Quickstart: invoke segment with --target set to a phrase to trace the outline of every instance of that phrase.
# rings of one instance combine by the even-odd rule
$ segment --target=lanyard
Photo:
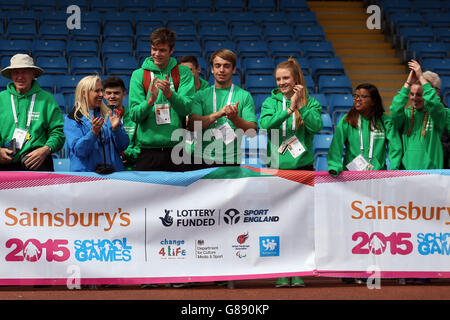
[[[361,114],[358,119],[358,127],[360,138],[360,146],[361,154],[362,156],[364,151],[363,138],[361,124]],[[373,157],[373,149],[374,135],[374,131],[370,130],[370,136],[369,155],[369,163],[370,163]]]
[[[28,114],[26,128],[27,132],[31,124],[32,115],[35,102],[36,94],[33,94],[32,96],[32,100],[30,106],[30,108]],[[14,119],[14,121],[16,125],[16,128],[18,125],[18,120],[14,99],[14,97],[11,93],[11,102]]]
[[[217,107],[216,94],[215,85],[213,88],[213,111],[214,113],[217,112]],[[230,90],[228,97],[227,104],[225,105],[229,105],[231,104],[231,100],[234,88],[234,84],[232,84]]]
[[[292,132],[295,133],[295,114],[293,111],[292,116]],[[286,135],[286,128],[287,118],[283,123],[282,132],[283,130],[283,137],[287,136]],[[283,95],[283,111],[287,110],[286,109],[286,99]]]

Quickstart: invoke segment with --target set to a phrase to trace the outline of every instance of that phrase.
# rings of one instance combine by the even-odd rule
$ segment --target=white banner
[[[362,172],[345,172],[336,179],[325,173],[318,173],[315,180],[315,245],[318,274],[340,276],[353,272],[366,277],[367,273],[376,272],[383,277],[448,277],[450,269],[450,192],[448,171],[434,170],[436,171],[384,171]]]
[[[313,186],[270,175],[260,174],[244,168],[224,168],[186,173],[116,173],[106,176],[94,174],[18,173],[2,173],[0,183],[0,257],[2,261],[0,272],[0,284],[40,284],[47,283],[62,284],[81,278],[81,284],[108,283],[149,283],[222,280],[312,274],[315,266],[314,243]],[[230,179],[217,179],[238,173],[238,177]],[[211,180],[204,176],[209,173],[217,173]]]

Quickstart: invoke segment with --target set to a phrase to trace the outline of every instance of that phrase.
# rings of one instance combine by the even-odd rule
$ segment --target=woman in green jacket
[[[270,154],[269,166],[273,168],[284,169],[307,170],[313,170],[314,155],[313,150],[313,140],[314,134],[318,133],[323,127],[323,123],[321,115],[322,107],[318,101],[308,95],[306,84],[304,77],[299,65],[295,59],[289,59],[286,61],[282,62],[276,67],[274,76],[278,87],[272,91],[271,97],[267,98],[262,105],[259,123],[260,128],[268,130],[268,157]]]
[[[313,98],[308,96],[305,79],[300,67],[295,59],[291,58],[282,62],[275,69],[274,76],[278,87],[272,91],[272,95],[263,102],[259,122],[260,128],[268,130],[268,154],[270,158],[269,166],[273,168],[282,169],[313,170],[314,154],[312,148],[314,135],[322,129],[323,123],[321,116],[321,104]],[[284,277],[277,279],[276,287],[298,286],[303,288],[304,282],[299,276],[290,278]]]
[[[399,136],[393,126],[391,118],[384,111],[381,97],[377,88],[371,84],[365,83],[356,87],[353,102],[353,107],[347,114],[342,117],[337,126],[329,149],[327,160],[329,174],[335,177],[344,170],[356,171],[371,170],[386,170],[386,153],[388,150],[388,157],[390,164],[390,170],[395,170],[399,169],[401,157],[401,141]]]
[[[403,147],[402,169],[412,170],[440,169],[444,168],[444,159],[441,138],[446,125],[446,110],[436,90],[423,74],[420,66],[415,60],[411,60],[408,64],[411,70],[409,75],[404,85],[395,97],[394,97],[390,111],[394,125],[401,135]],[[406,108],[404,107],[410,99],[411,105]]]

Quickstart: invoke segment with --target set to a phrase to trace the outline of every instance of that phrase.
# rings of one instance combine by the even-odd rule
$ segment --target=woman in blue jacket
[[[121,123],[119,113],[111,111],[103,102],[103,91],[100,76],[92,75],[82,78],[76,87],[75,96],[75,104],[71,112],[65,120],[64,128],[70,161],[70,167],[71,171],[82,171],[86,172],[95,171],[99,173],[110,173],[114,171],[124,171],[124,166],[119,154],[126,149],[129,143],[129,138]]]

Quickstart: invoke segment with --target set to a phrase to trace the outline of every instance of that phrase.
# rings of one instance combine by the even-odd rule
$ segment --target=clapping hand
[[[112,111],[109,112],[111,126],[113,131],[114,131],[118,128],[120,124],[120,120],[121,118],[119,112],[116,110]]]
[[[96,117],[98,118],[93,118],[91,122],[92,128],[92,132],[96,135],[98,135],[99,134],[104,123],[104,118],[100,117]]]

